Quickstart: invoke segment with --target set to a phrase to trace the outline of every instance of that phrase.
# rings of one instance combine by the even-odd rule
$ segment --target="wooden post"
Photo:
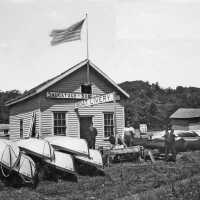
[[[88,30],[88,15],[86,12],[86,40],[87,54],[87,82],[88,86],[90,83],[90,73],[89,58],[89,45]]]
[[[117,110],[116,105],[116,94],[114,91],[114,134],[116,137],[117,131],[117,126],[116,113]]]

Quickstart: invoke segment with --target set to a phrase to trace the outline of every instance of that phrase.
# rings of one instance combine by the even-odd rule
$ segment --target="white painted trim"
[[[66,125],[65,136],[69,135],[68,134],[68,115],[67,117],[68,113],[67,115],[68,111],[62,110],[64,111],[54,110],[56,111],[51,111],[52,123],[51,122],[52,127],[51,128],[52,132],[52,136],[54,136],[54,113],[59,112],[64,112],[65,114],[65,119]]]
[[[40,139],[42,135],[42,131],[41,133],[42,129],[42,124],[41,119],[42,121],[42,115],[41,108],[39,108],[39,120],[38,118],[39,122],[39,137]]]
[[[54,111],[51,111],[51,133],[52,131],[51,135],[54,136]]]
[[[69,128],[69,124],[68,119],[69,119],[68,112],[67,113],[66,111],[65,116],[66,130],[65,135],[68,136],[69,136],[69,132],[68,134],[69,130],[68,132]]]

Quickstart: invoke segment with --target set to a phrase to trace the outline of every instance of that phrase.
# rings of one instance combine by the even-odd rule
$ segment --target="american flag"
[[[83,24],[85,20],[85,19],[82,20],[76,23],[65,29],[55,30],[52,31],[50,35],[52,38],[51,45],[56,45],[61,43],[73,41],[82,39],[81,38],[81,31]]]

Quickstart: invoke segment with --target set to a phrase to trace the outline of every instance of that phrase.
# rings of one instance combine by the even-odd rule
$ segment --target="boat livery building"
[[[117,132],[123,132],[125,118],[124,107],[120,101],[129,97],[129,95],[122,89],[95,65],[90,60],[84,60],[61,74],[41,84],[27,92],[23,95],[7,102],[10,114],[9,118],[10,126],[10,139],[24,138],[30,136],[35,137],[37,136],[44,137],[48,135],[64,135],[74,137],[87,138],[89,124],[92,122],[97,129],[98,133],[96,140],[96,146],[104,146],[108,144],[105,140],[105,138]]]

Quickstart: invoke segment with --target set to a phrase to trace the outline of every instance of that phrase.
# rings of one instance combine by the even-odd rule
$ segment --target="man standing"
[[[175,144],[175,138],[174,131],[172,128],[169,133],[167,129],[164,138],[165,136],[165,157],[167,161],[168,159],[168,154],[171,153],[174,160],[175,160],[176,155]]]
[[[92,121],[89,128],[88,141],[89,148],[94,149],[95,149],[95,145],[97,133],[97,129],[94,127]]]
[[[130,125],[129,121],[127,124],[127,127],[124,128],[124,134],[123,135],[125,144],[129,147],[133,145],[133,143],[135,135],[135,129],[131,126]]]

